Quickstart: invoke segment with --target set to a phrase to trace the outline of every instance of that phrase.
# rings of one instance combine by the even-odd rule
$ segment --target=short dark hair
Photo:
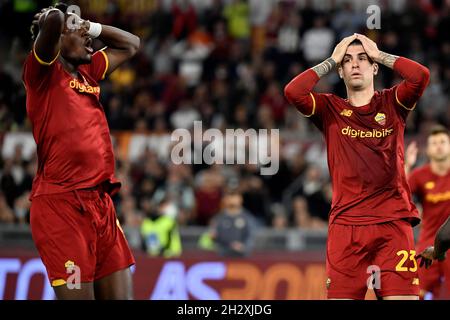
[[[65,3],[59,2],[61,3],[57,3],[55,6],[55,8],[56,8],[60,10],[64,13],[66,13],[69,7],[69,5]]]
[[[362,45],[362,42],[358,39],[354,39],[349,45],[349,46],[356,45]]]
[[[434,125],[429,129],[428,137],[440,134],[445,134],[449,136],[450,136],[450,134],[449,130],[445,126],[438,124]]]
[[[30,26],[31,37],[33,41],[35,40],[39,32],[39,26],[35,24],[32,24],[31,28]],[[64,3],[59,3],[55,4],[54,8],[61,10],[65,15],[68,9],[68,4]]]
[[[359,39],[355,39],[347,46],[358,45],[359,45],[363,46],[361,41]],[[369,56],[368,58],[369,61],[372,65],[374,62]],[[342,66],[342,62],[343,60],[337,65]]]

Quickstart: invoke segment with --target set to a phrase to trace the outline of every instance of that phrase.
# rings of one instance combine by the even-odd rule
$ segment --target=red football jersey
[[[443,176],[439,176],[433,173],[429,164],[416,169],[409,175],[408,180],[412,193],[417,195],[418,199],[422,203],[423,210],[421,228],[419,238],[417,245],[417,252],[421,251],[427,247],[433,245],[436,233],[450,215],[450,172]]]
[[[91,64],[83,65],[78,68],[79,77],[75,78],[63,68],[62,64],[57,59],[52,63],[44,63],[32,50],[24,63],[23,78],[27,95],[27,113],[32,125],[34,139],[37,145],[38,163],[38,168],[32,189],[31,198],[39,195],[59,193],[84,188],[92,187],[108,180],[116,191],[120,185],[114,177],[115,163],[110,134],[103,108],[99,100],[100,90],[98,82],[104,78],[108,67],[108,59],[104,51],[98,51],[93,55]]]
[[[420,222],[418,212],[411,199],[411,195],[404,169],[404,136],[405,122],[409,111],[413,109],[428,82],[428,70],[415,62],[404,58],[398,58],[393,68],[408,80],[398,85],[374,94],[369,104],[361,107],[354,107],[346,100],[332,94],[321,94],[312,92],[312,88],[319,79],[316,73],[310,69],[298,76],[286,87],[285,92],[288,99],[300,112],[309,117],[324,135],[327,147],[328,164],[333,186],[332,208],[330,212],[330,223],[353,225],[375,224],[398,219],[408,219],[414,225]]]

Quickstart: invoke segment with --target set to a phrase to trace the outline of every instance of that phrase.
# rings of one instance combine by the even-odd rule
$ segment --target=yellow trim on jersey
[[[312,99],[313,104],[312,113],[308,115],[303,114],[303,116],[308,118],[309,117],[313,116],[315,113],[316,105],[316,101],[313,94],[311,92],[309,93]]]
[[[66,284],[66,281],[63,279],[56,279],[58,280],[53,280],[51,284],[54,287],[61,286]]]
[[[109,60],[107,54],[102,50],[100,50],[100,51],[103,55],[105,59],[106,65],[106,67],[101,79],[102,80],[104,80],[106,76],[106,74],[109,68]]]
[[[35,50],[34,46],[33,45],[33,50],[32,50],[35,57],[38,62],[42,65],[49,66],[53,64],[58,58],[60,54],[60,49],[58,52],[55,58],[50,62],[46,62],[44,61],[40,58],[38,56]]]
[[[123,235],[124,233],[124,232],[122,228],[118,219],[116,219],[116,224],[119,229],[122,233]]]
[[[398,86],[395,90],[395,97],[398,104],[407,110],[409,110],[410,111],[415,109],[417,102],[411,107],[413,108],[409,108],[402,104],[399,100],[397,94]]]

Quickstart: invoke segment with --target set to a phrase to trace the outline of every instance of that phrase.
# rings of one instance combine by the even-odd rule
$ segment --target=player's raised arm
[[[107,47],[104,51],[107,55],[108,59],[108,69],[106,73],[107,75],[111,73],[122,64],[134,56],[140,48],[140,38],[133,34],[115,27],[106,25],[101,25],[97,23],[93,23],[88,21],[85,21],[86,28],[89,30],[88,33],[95,38],[96,37],[104,43]]]
[[[319,64],[303,72],[292,80],[289,84],[287,84],[284,90],[285,95],[288,101],[292,104],[304,115],[308,117],[314,115],[315,110],[318,106],[319,101],[317,101],[312,93],[312,90],[321,77],[326,75],[335,68],[337,64],[341,62],[350,43],[356,39],[356,34],[343,39],[335,48],[331,57]]]
[[[412,60],[383,52],[378,49],[375,42],[363,35],[357,33],[357,39],[360,40],[366,52],[371,59],[380,64],[384,65],[398,73],[404,80],[398,87],[395,93],[396,95],[396,100],[398,104],[408,110],[412,110],[425,89],[429,82],[430,74],[428,68]]]
[[[60,50],[60,38],[64,28],[64,14],[61,10],[51,7],[44,9],[39,13],[35,15],[32,27],[33,32],[38,32],[33,49],[37,60],[43,65],[51,65],[58,57]]]

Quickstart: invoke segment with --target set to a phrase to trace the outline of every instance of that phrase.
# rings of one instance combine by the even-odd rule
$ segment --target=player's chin
[[[354,90],[360,90],[364,88],[364,81],[361,79],[351,79],[348,83],[349,87]]]
[[[449,156],[445,154],[441,153],[437,153],[434,157],[432,157],[434,161],[442,162],[448,160]]]
[[[90,64],[92,61],[92,54],[88,53],[89,54],[85,54],[80,60],[80,64]]]

